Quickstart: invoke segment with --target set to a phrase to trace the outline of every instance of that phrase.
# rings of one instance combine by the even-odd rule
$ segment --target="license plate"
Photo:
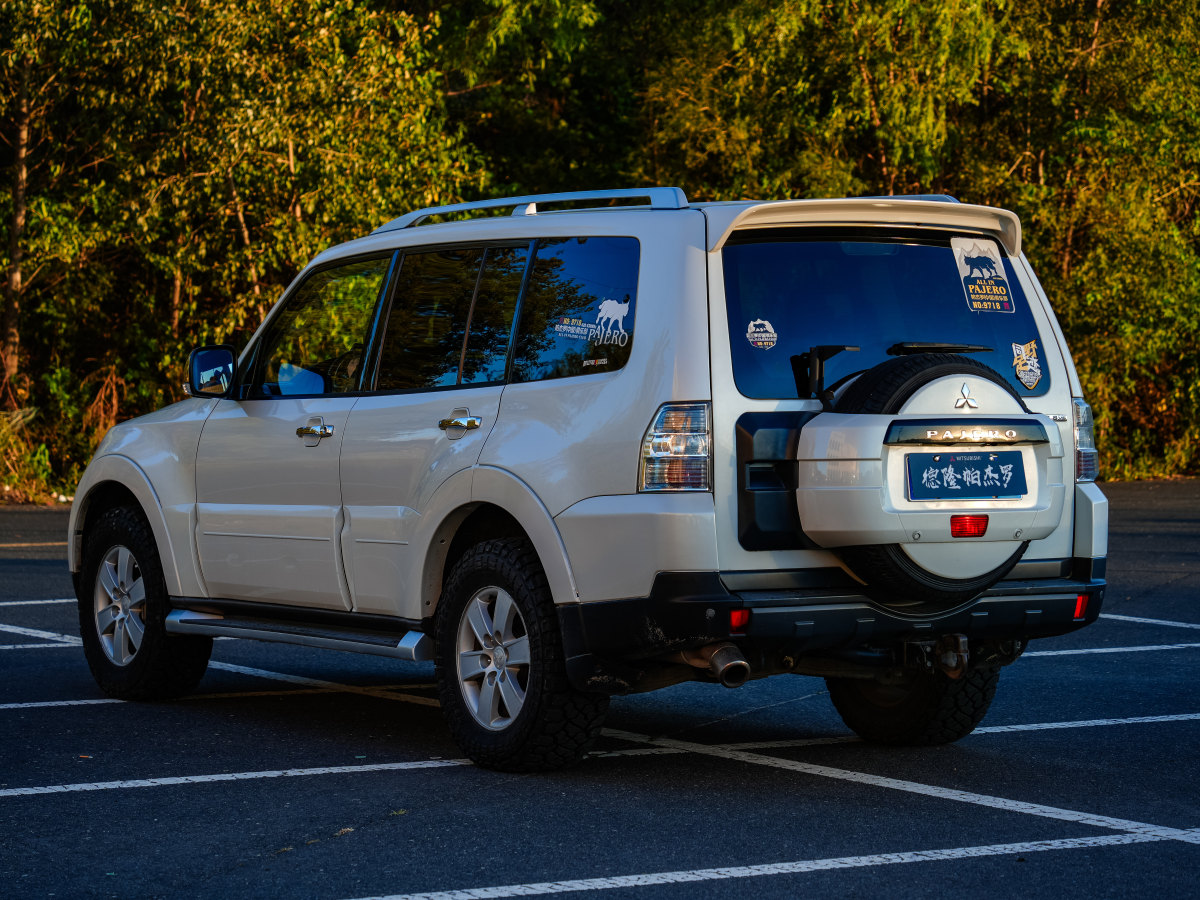
[[[987,499],[1009,499],[1021,497],[1028,492],[1021,451],[975,452],[912,453],[907,455],[908,495],[910,500]]]

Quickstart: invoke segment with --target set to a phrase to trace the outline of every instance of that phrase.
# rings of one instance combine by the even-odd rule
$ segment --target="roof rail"
[[[531,195],[487,200],[420,209],[401,216],[386,223],[375,230],[373,235],[418,225],[432,216],[469,211],[513,207],[513,215],[537,215],[537,205],[587,200],[603,200],[633,198],[644,198],[649,207],[659,209],[682,209],[688,206],[687,197],[681,189],[673,187],[640,188],[584,191]]]
[[[935,202],[958,203],[962,202],[953,196],[948,194],[902,194],[898,195],[858,195],[850,199],[898,200],[932,201]]]

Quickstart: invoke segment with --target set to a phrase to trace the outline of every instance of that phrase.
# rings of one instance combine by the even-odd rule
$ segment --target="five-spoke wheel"
[[[132,662],[142,644],[145,634],[146,590],[140,567],[133,553],[126,547],[118,545],[111,548],[105,553],[96,576],[94,590],[94,621],[101,647],[109,660],[116,665],[125,666]]]
[[[457,667],[460,688],[470,711],[478,723],[491,730],[502,730],[510,725],[524,706],[529,683],[530,661],[529,639],[525,622],[511,595],[501,587],[487,586],[477,591],[468,602],[458,628]]]

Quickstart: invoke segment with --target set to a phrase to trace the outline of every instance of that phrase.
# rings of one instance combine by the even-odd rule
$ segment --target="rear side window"
[[[969,355],[996,370],[1022,396],[1038,396],[1047,392],[1050,380],[1045,368],[1045,347],[1010,261],[996,241],[983,236],[923,232],[889,236],[861,230],[753,230],[737,236],[722,251],[727,308],[735,381],[740,392],[747,397],[766,399],[796,398],[800,393],[791,360],[821,345],[859,346],[859,352],[840,352],[826,362],[825,385],[831,387],[898,354],[919,352],[922,344],[971,347]]]
[[[376,388],[383,391],[445,387],[457,384],[468,318],[484,255],[482,248],[407,253],[403,259],[383,339]]]
[[[517,383],[621,369],[628,360],[633,340],[640,245],[633,237],[589,237],[562,239],[541,239],[537,242],[529,282],[521,304],[511,380]]]

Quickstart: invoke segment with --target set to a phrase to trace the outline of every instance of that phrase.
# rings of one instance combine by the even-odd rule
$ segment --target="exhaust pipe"
[[[690,666],[707,669],[722,685],[728,688],[740,687],[750,678],[751,668],[741,652],[736,645],[728,642],[707,645],[697,649],[680,651],[677,657]]]

